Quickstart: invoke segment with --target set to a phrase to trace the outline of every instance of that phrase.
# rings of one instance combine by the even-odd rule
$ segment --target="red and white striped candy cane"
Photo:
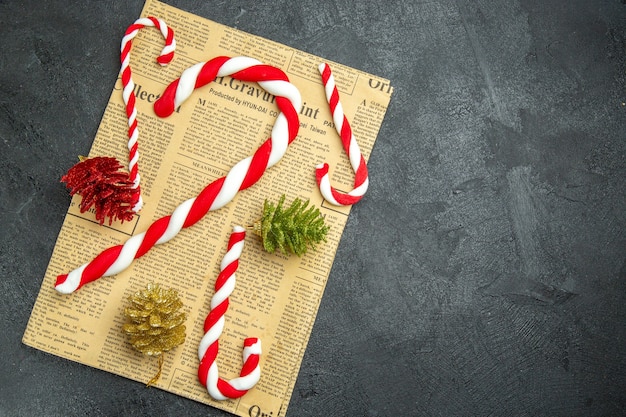
[[[123,90],[123,99],[126,106],[126,110],[129,128],[128,132],[129,166],[130,179],[133,183],[133,188],[140,189],[140,176],[138,172],[138,162],[139,156],[137,139],[138,138],[136,101],[134,91],[135,85],[133,81],[130,66],[130,50],[132,45],[132,41],[141,29],[148,27],[155,27],[159,29],[165,39],[165,45],[156,61],[162,65],[167,65],[173,58],[174,52],[176,45],[173,31],[163,20],[153,17],[137,19],[127,30],[121,42],[121,67],[120,72],[122,80]],[[131,209],[135,212],[140,211],[143,205],[143,201],[139,191],[138,198]]]
[[[244,245],[245,229],[239,226],[235,226],[229,240],[226,253],[221,262],[219,274],[214,285],[215,293],[211,300],[210,311],[204,322],[204,335],[199,344],[198,355],[200,362],[198,370],[198,376],[201,383],[206,387],[209,394],[216,400],[222,400],[241,397],[257,383],[260,377],[259,357],[261,353],[261,341],[257,338],[248,338],[244,339],[243,358],[243,364],[239,377],[227,381],[219,377],[218,367],[216,360],[219,348],[219,338],[223,331],[225,322],[225,314],[229,305],[229,297],[235,288],[236,280],[235,274]]]
[[[197,197],[189,199],[178,206],[171,215],[160,218],[150,225],[146,231],[132,237],[123,244],[106,249],[90,262],[83,265],[67,274],[58,275],[55,287],[61,293],[70,294],[82,286],[101,277],[115,275],[130,266],[133,260],[144,255],[155,245],[165,243],[177,235],[180,230],[193,225],[209,212],[221,208],[232,200],[238,191],[246,189],[258,181],[266,170],[274,165],[282,158],[291,142],[296,138],[299,128],[298,110],[301,105],[301,97],[297,88],[290,83],[285,73],[277,68],[262,64],[258,61],[248,57],[217,57],[207,62],[195,65],[184,72],[179,79],[173,82],[155,104],[155,112],[161,116],[169,115],[194,89],[209,83],[217,76],[226,76],[245,81],[256,82],[269,93],[275,96],[279,112],[270,137],[258,149],[253,155],[238,162],[226,175],[207,185]]]
[[[344,206],[353,204],[359,201],[363,196],[367,190],[369,182],[367,166],[359,147],[355,139],[348,121],[344,114],[342,106],[339,100],[339,96],[334,79],[329,66],[324,63],[319,66],[319,70],[321,74],[327,100],[329,104],[336,130],[340,135],[343,146],[349,157],[350,162],[355,174],[354,186],[353,190],[347,193],[343,193],[338,191],[330,185],[329,172],[329,167],[327,163],[320,164],[316,168],[316,179],[321,192],[324,198],[333,205]]]

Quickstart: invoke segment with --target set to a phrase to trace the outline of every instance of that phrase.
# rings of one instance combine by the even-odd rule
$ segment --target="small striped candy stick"
[[[369,182],[367,166],[355,139],[348,121],[344,114],[342,106],[339,100],[339,96],[335,81],[328,64],[324,63],[319,66],[319,70],[321,75],[325,90],[326,97],[329,104],[336,130],[340,136],[344,149],[348,155],[352,167],[355,173],[354,187],[352,191],[344,193],[338,191],[330,185],[329,174],[329,167],[327,163],[320,164],[316,166],[316,179],[321,192],[324,198],[333,205],[344,206],[354,204],[360,200],[367,190]]]
[[[241,397],[259,381],[261,372],[259,364],[259,359],[261,352],[261,341],[257,338],[248,338],[244,339],[243,358],[243,366],[238,377],[227,381],[219,377],[218,366],[216,360],[219,348],[219,338],[223,331],[225,322],[225,314],[229,305],[229,297],[235,288],[236,280],[235,272],[238,268],[240,257],[243,249],[246,230],[239,226],[235,226],[229,240],[226,253],[221,262],[219,274],[214,285],[215,293],[211,300],[210,311],[204,322],[204,335],[199,344],[198,353],[199,360],[198,377],[202,385],[206,387],[209,394],[216,400],[222,400]]]
[[[122,245],[114,246],[102,252],[91,261],[68,273],[57,277],[55,287],[60,293],[69,294],[86,284],[102,277],[114,275],[126,269],[135,259],[144,255],[155,245],[164,243],[175,237],[184,228],[192,226],[208,213],[224,206],[232,200],[238,192],[251,186],[259,180],[267,169],[279,162],[298,133],[299,127],[298,111],[301,107],[301,97],[297,88],[289,82],[287,75],[280,69],[263,64],[251,58],[241,57],[218,57],[206,62],[195,65],[184,71],[179,80],[174,81],[155,104],[155,112],[162,117],[167,116],[190,95],[193,90],[211,82],[217,76],[230,76],[235,79],[255,82],[275,97],[279,112],[270,136],[257,150],[253,155],[238,162],[226,175],[211,182],[197,196],[184,202],[177,207],[172,214],[161,218],[152,223],[145,232],[133,236]]]
[[[155,27],[159,29],[165,39],[165,45],[157,60],[160,65],[167,65],[173,58],[174,52],[176,45],[173,31],[163,20],[153,17],[137,19],[126,31],[121,43],[121,67],[120,71],[123,88],[123,99],[126,106],[126,111],[128,119],[128,135],[129,163],[128,167],[130,175],[130,179],[133,183],[133,188],[140,190],[140,176],[138,172],[138,162],[139,156],[137,139],[138,138],[136,101],[134,91],[135,85],[133,81],[130,66],[130,52],[133,40],[140,30],[146,27]],[[131,209],[135,212],[140,211],[143,205],[143,201],[140,192],[137,192],[138,198]]]

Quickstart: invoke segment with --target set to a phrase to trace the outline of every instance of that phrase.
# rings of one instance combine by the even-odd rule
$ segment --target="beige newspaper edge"
[[[353,173],[334,127],[317,68],[322,59],[309,54],[205,19],[152,0],[147,0],[142,15],[162,17],[175,31],[177,48],[173,62],[164,68],[154,62],[164,43],[159,31],[150,27],[139,32],[131,51],[131,66],[136,87],[139,130],[139,163],[145,207],[132,223],[99,226],[91,213],[79,213],[77,198],[71,202],[22,341],[33,348],[145,383],[157,372],[157,361],[134,351],[121,331],[126,298],[152,281],[179,290],[188,314],[186,343],[165,354],[163,373],[156,387],[242,416],[285,415],[339,241],[350,210],[325,203],[315,184],[314,166],[326,160],[331,166],[331,184],[345,191],[352,189]],[[61,295],[53,288],[57,276],[88,262],[105,248],[125,242],[131,235],[144,231],[154,220],[170,214],[181,202],[196,196],[205,185],[226,174],[235,163],[252,154],[269,135],[278,108],[257,84],[222,78],[199,90],[173,115],[162,120],[153,113],[152,104],[166,86],[190,65],[221,55],[253,57],[284,70],[302,94],[303,106],[300,110],[300,132],[283,159],[250,188],[241,192],[228,206],[211,213],[167,243],[156,247],[118,275],[98,280],[69,295]],[[319,207],[331,228],[327,241],[300,258],[264,253],[257,237],[248,232],[217,358],[221,378],[230,379],[239,375],[243,338],[256,336],[262,340],[261,379],[243,398],[219,402],[212,400],[197,378],[197,350],[222,257],[234,224],[249,227],[260,214],[265,198],[275,201],[285,193],[289,202],[298,196]],[[336,63],[331,63],[344,109],[366,160],[372,149],[392,93],[389,81]],[[114,156],[123,161],[127,160],[127,122],[118,78],[89,156]]]

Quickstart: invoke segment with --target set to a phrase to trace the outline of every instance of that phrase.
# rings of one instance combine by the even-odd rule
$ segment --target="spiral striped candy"
[[[139,134],[137,127],[137,111],[135,106],[136,102],[136,98],[134,92],[135,85],[133,81],[130,66],[130,52],[133,40],[140,30],[146,27],[155,27],[159,29],[165,39],[165,45],[156,61],[162,65],[167,65],[173,58],[174,52],[176,45],[173,31],[163,20],[153,17],[137,19],[127,30],[121,42],[121,67],[120,71],[123,88],[123,100],[126,106],[126,111],[128,119],[128,131],[129,167],[130,179],[133,183],[133,188],[140,190],[140,176],[138,172],[138,164],[139,156],[137,139]],[[140,211],[143,205],[143,201],[140,192],[138,194],[138,201],[133,205],[132,210],[136,212]]]
[[[199,344],[198,355],[200,362],[198,370],[198,376],[201,383],[215,400],[222,400],[241,397],[257,383],[260,377],[259,357],[261,353],[261,341],[257,338],[248,338],[244,339],[243,358],[243,366],[238,377],[228,381],[220,378],[216,359],[219,348],[219,338],[223,331],[225,322],[225,314],[229,305],[229,297],[232,293],[236,284],[235,272],[237,271],[240,257],[243,249],[246,230],[239,226],[235,226],[229,240],[226,253],[221,262],[219,274],[214,285],[215,291],[210,304],[211,309],[204,323],[204,335]]]
[[[340,136],[344,149],[348,155],[352,167],[355,173],[354,187],[352,191],[344,193],[338,191],[330,185],[329,172],[329,167],[327,163],[320,164],[316,166],[316,179],[321,193],[325,199],[333,205],[342,206],[351,205],[359,201],[363,196],[367,190],[369,182],[367,166],[359,147],[355,139],[348,121],[343,111],[335,81],[329,66],[324,63],[319,66],[319,70],[321,75],[325,90],[326,97],[329,104],[336,130]]]
[[[258,149],[253,155],[240,161],[224,176],[210,183],[194,198],[189,199],[178,206],[171,215],[160,218],[150,225],[146,231],[133,236],[122,245],[118,245],[105,250],[92,260],[67,274],[59,275],[54,288],[61,293],[69,294],[86,284],[102,277],[114,275],[126,269],[135,259],[144,255],[155,245],[164,243],[176,236],[181,229],[192,226],[209,212],[219,209],[231,201],[239,191],[248,188],[258,181],[267,169],[276,164],[284,155],[290,143],[295,139],[299,129],[299,119],[297,110],[301,105],[301,97],[297,88],[290,83],[285,73],[277,68],[262,64],[258,61],[248,57],[217,57],[207,62],[198,64],[186,70],[179,79],[173,82],[155,104],[155,111],[160,115],[169,115],[168,109],[173,110],[188,97],[193,89],[209,83],[217,76],[230,76],[236,79],[256,82],[269,93],[275,96],[279,112],[270,137]]]

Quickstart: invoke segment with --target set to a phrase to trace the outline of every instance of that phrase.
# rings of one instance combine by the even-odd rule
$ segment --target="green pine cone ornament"
[[[149,356],[159,356],[159,372],[146,384],[149,386],[155,383],[160,377],[163,363],[163,354],[184,342],[186,335],[185,319],[187,313],[180,311],[183,305],[175,289],[163,289],[157,284],[151,284],[144,289],[129,297],[130,305],[123,310],[128,321],[123,326],[123,330],[130,338],[131,345],[137,350]]]
[[[284,208],[285,195],[282,195],[277,205],[265,200],[262,217],[254,223],[253,229],[255,233],[261,237],[264,249],[269,253],[273,253],[277,250],[284,254],[290,252],[300,256],[306,253],[309,247],[314,249],[317,243],[326,240],[326,236],[329,229],[317,207],[309,206],[309,201],[304,202],[297,197],[288,208]]]

